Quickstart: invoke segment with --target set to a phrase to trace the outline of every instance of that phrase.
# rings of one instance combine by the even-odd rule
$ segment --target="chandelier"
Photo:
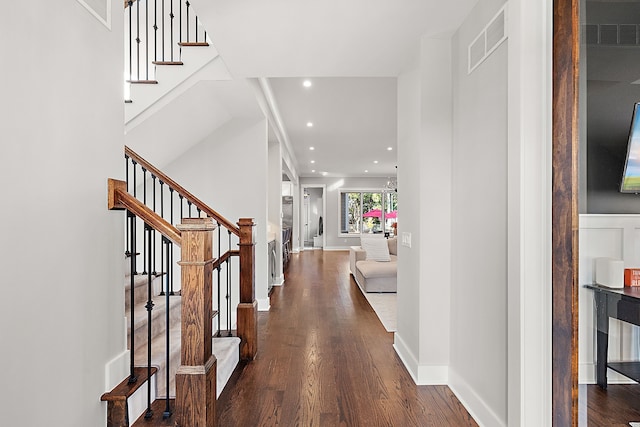
[[[383,187],[384,190],[397,192],[397,177],[389,177],[386,183]],[[395,167],[397,171],[397,164]]]

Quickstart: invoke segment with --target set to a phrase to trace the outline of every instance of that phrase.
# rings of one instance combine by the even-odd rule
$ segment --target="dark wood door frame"
[[[578,233],[579,229],[578,204],[578,95],[579,35],[579,0],[553,0],[553,57],[552,158],[552,420],[554,427],[577,426],[578,422],[578,270]]]

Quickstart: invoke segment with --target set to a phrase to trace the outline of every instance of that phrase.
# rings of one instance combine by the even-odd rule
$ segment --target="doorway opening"
[[[325,200],[324,196],[325,190],[324,186],[302,186],[303,199],[303,203],[301,211],[302,217],[302,232],[303,248],[306,250],[317,249],[321,249],[325,247],[324,221],[326,217],[325,212]]]

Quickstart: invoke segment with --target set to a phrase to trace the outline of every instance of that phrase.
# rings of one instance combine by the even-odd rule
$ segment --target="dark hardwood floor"
[[[348,272],[348,253],[316,250],[293,255],[288,267],[284,286],[275,288],[271,296],[271,309],[269,313],[259,312],[259,349],[257,358],[251,363],[243,364],[236,370],[216,404],[219,426],[368,426],[473,426],[477,425],[447,386],[416,386],[392,347],[393,335],[385,330]]]
[[[629,422],[640,422],[640,384],[609,384],[606,391],[601,389],[596,385],[579,385],[579,425],[591,427],[629,427]]]

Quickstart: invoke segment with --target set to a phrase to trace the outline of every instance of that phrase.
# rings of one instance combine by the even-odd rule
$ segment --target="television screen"
[[[640,112],[639,103],[635,103],[628,140],[627,149],[627,153],[622,180],[620,191],[624,193],[640,193]]]

